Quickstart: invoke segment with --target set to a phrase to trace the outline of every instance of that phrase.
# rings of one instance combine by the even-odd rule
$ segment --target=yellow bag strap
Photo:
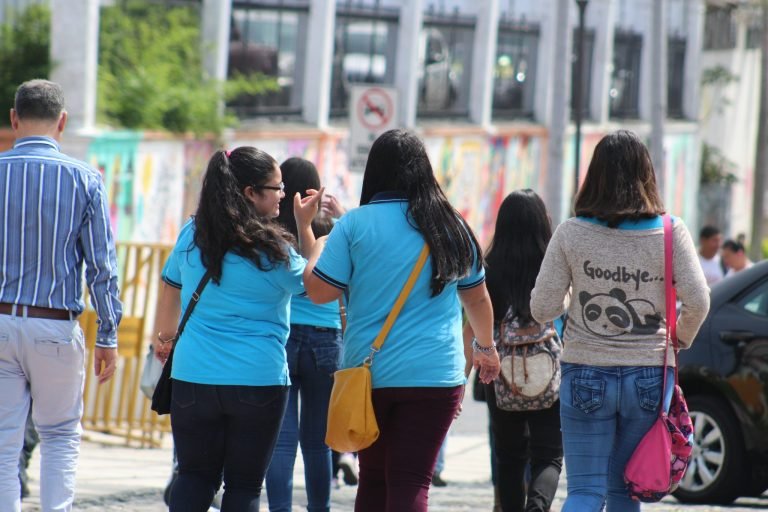
[[[401,291],[393,307],[388,315],[382,328],[376,338],[371,347],[371,352],[364,362],[365,366],[370,366],[375,353],[379,351],[413,288],[426,262],[430,252],[429,246],[425,243],[414,267],[409,277]]]

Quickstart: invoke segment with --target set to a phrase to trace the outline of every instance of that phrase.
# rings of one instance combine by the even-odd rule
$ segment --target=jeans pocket
[[[282,390],[286,389],[286,387],[280,386],[238,386],[236,391],[238,400],[242,404],[257,407],[265,407],[277,401],[280,396]]]
[[[605,381],[601,379],[574,378],[572,385],[572,397],[574,406],[587,414],[593,412],[601,407],[603,403],[605,392]]]
[[[661,391],[663,379],[662,377],[652,377],[648,378],[639,378],[635,380],[639,403],[642,408],[649,411],[657,411],[658,409],[661,398]]]
[[[196,404],[195,384],[189,382],[176,380],[174,378],[172,388],[172,400],[174,404],[183,409],[191,407]]]
[[[2,352],[5,350],[9,343],[9,335],[0,333],[0,352]]]
[[[312,350],[314,356],[316,369],[319,372],[326,372],[331,374],[338,370],[340,366],[341,350],[341,346],[335,345],[337,346],[323,346],[313,347]]]

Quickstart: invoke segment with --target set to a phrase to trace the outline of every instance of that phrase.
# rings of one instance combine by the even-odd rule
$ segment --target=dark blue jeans
[[[305,478],[309,512],[328,512],[330,508],[331,475],[332,471],[331,452],[325,441],[328,405],[333,383],[333,373],[339,368],[341,349],[341,331],[334,329],[292,324],[286,350],[291,381],[291,385],[287,409],[272,460],[266,478],[267,495],[271,512],[290,512],[292,507],[293,473],[297,450],[297,442],[301,444],[305,470]]]
[[[170,512],[206,512],[223,478],[225,487],[221,511],[226,512],[258,512],[263,479],[272,454],[287,401],[288,386],[241,386],[196,384],[174,379],[172,396],[171,417],[173,436],[178,458],[179,474],[171,492]]]

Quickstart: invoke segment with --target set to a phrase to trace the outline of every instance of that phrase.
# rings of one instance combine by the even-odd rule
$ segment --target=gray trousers
[[[19,307],[18,315],[0,315],[0,415],[0,511],[20,512],[19,456],[24,443],[25,427],[31,399],[33,399],[32,417],[40,438],[41,452],[40,498],[43,512],[71,512],[74,498],[76,469],[80,443],[85,354],[83,333],[76,320],[53,320],[24,317],[24,308]]]

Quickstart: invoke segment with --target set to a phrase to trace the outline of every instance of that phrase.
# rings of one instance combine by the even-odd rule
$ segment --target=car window
[[[739,301],[739,305],[744,309],[751,313],[762,316],[768,317],[768,281],[762,283],[757,287],[751,291]]]

